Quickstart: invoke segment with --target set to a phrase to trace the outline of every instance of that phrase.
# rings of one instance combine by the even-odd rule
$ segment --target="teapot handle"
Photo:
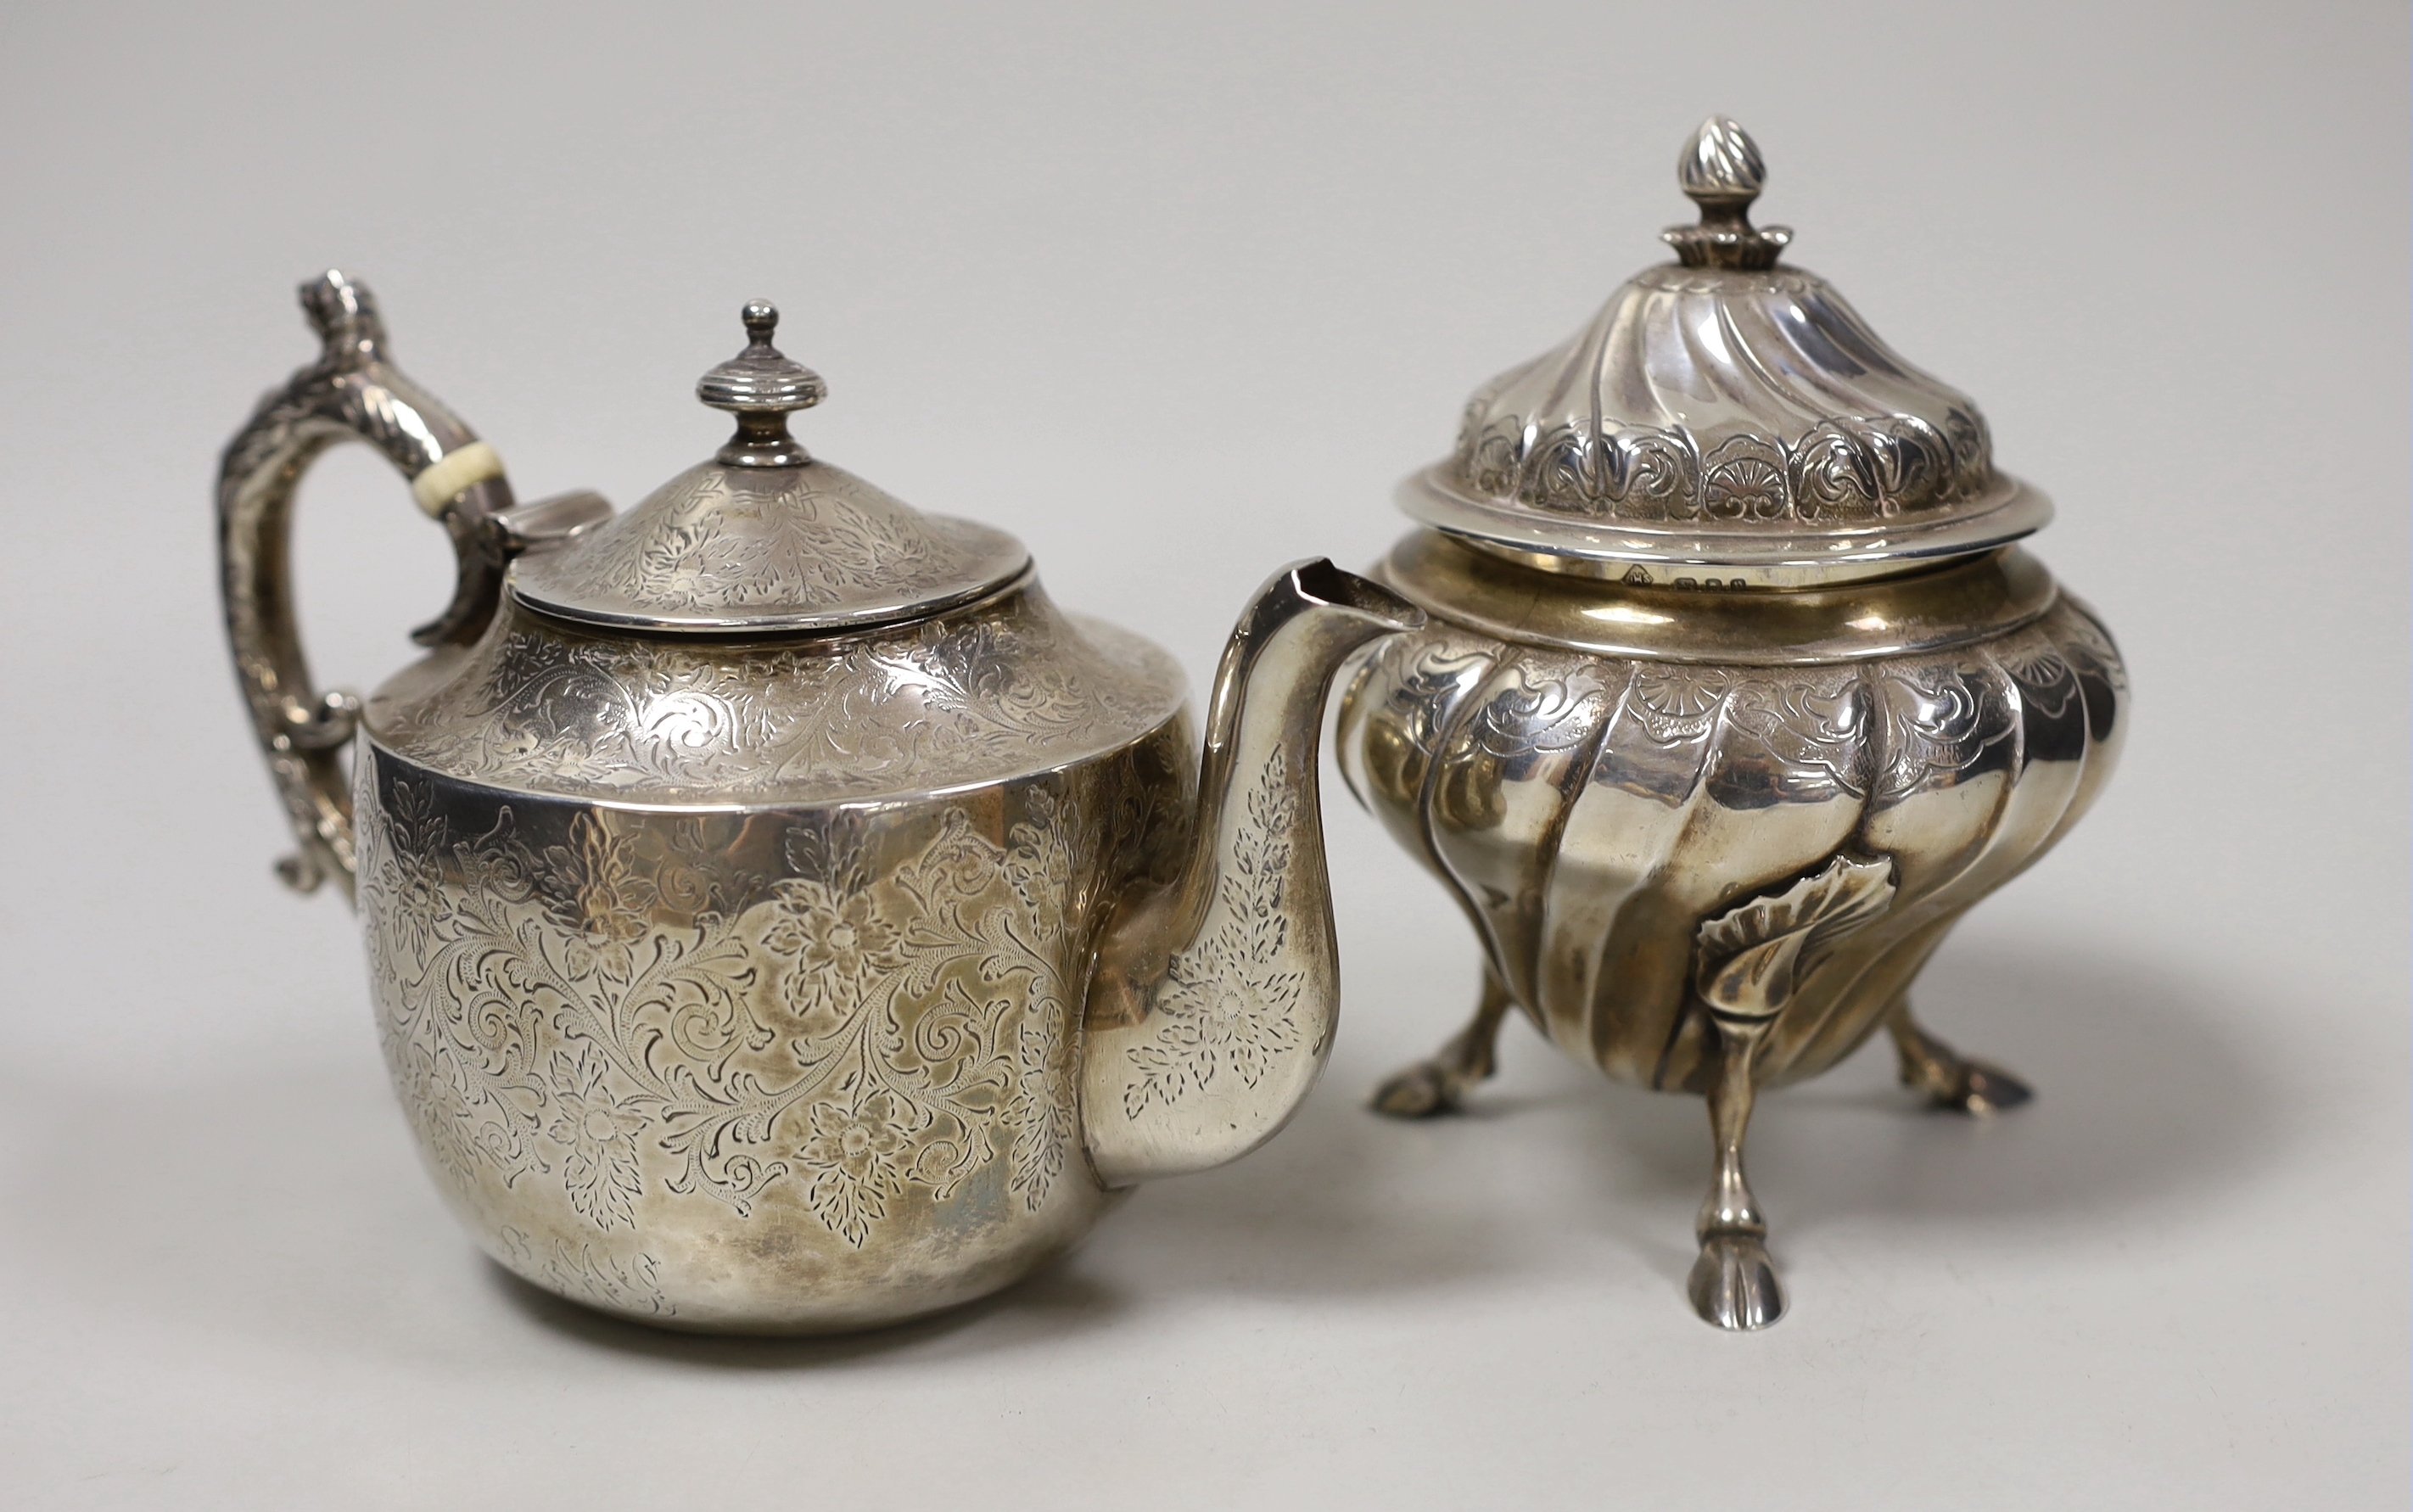
[[[332,875],[352,892],[354,854],[350,793],[341,756],[359,721],[361,700],[344,690],[317,691],[312,685],[293,613],[289,548],[289,509],[302,476],[318,456],[338,442],[358,438],[378,449],[405,475],[421,508],[446,526],[455,548],[459,572],[451,606],[412,638],[428,646],[473,642],[493,618],[507,561],[519,542],[507,516],[513,499],[498,455],[446,408],[389,363],[375,302],[367,289],[333,271],[301,287],[301,304],[325,346],[321,356],[268,394],[223,453],[217,489],[221,584],[229,638],[255,728],[300,846],[276,867],[288,885],[307,894]]]

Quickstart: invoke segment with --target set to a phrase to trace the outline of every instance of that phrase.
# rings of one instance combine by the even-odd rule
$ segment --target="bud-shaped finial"
[[[826,394],[826,385],[818,374],[784,356],[772,343],[779,314],[770,302],[758,300],[745,304],[740,317],[749,343],[740,354],[710,370],[697,384],[698,397],[708,406],[736,414],[737,432],[716,456],[727,466],[770,467],[802,466],[810,456],[787,432],[787,414],[818,404]]]
[[[1697,226],[1672,228],[1662,235],[1675,248],[1683,266],[1762,271],[1772,266],[1792,235],[1787,228],[1752,228],[1747,210],[1765,186],[1766,169],[1754,141],[1733,119],[1713,114],[1695,132],[1679,159],[1679,177],[1682,191],[1701,207],[1701,220]]]
[[[1747,203],[1757,197],[1765,185],[1765,165],[1752,138],[1731,118],[1715,114],[1705,121],[1687,144],[1679,163],[1680,182],[1684,193],[1697,203],[1738,200]]]

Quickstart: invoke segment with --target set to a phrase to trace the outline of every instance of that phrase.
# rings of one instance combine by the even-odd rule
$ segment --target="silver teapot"
[[[2125,732],[2126,675],[2103,624],[2016,543],[2050,519],[2046,497],[1992,466],[1988,430],[1974,402],[1896,356],[1823,279],[1777,263],[1791,233],[1749,222],[1765,173],[1756,147],[1732,121],[1712,117],[1681,154],[1680,182],[1702,217],[1665,233],[1679,260],[1640,273],[1575,338],[1479,390],[1466,408],[1456,454],[1402,483],[1400,504],[1419,523],[1374,573],[1431,616],[1426,630],[1371,646],[1345,691],[1336,754],[1354,791],[1463,905],[1488,963],[1474,1019],[1433,1058],[1403,1070],[1376,1092],[1380,1111],[1408,1118],[1447,1110],[1492,1071],[1495,1035],[1512,1005],[1568,1054],[1628,1083],[1707,1095],[1717,1156],[1688,1290],[1701,1316],[1728,1329],[1764,1327],[1784,1307],[1742,1155],[1755,1089],[1817,1075],[1886,1029],[1906,1083],[1947,1107],[1984,1114],[2026,1101],[2029,1090],[2002,1069],[1960,1056],[1914,1020],[1908,997],[1919,970],[1961,914],[2047,852],[2087,809],[2111,771]]]
[[[1316,786],[1322,708],[1338,664],[1367,640],[1423,622],[1396,594],[1318,560],[1279,572],[1243,615],[1221,660],[1197,749],[1177,665],[1147,642],[1051,603],[1018,541],[987,526],[920,512],[800,446],[787,418],[824,397],[822,379],[777,350],[771,305],[746,307],[747,348],[698,383],[701,400],[736,417],[730,442],[624,514],[589,492],[517,504],[496,452],[392,366],[369,291],[333,273],[302,289],[324,353],[264,400],[225,453],[218,492],[224,604],[240,679],[299,847],[280,870],[305,893],[330,878],[358,898],[386,1063],[424,1159],[461,1222],[496,1260],[538,1286],[617,1315],[697,1331],[820,1332],[887,1324],[988,1294],[1068,1247],[1131,1184],[1232,1161],[1275,1134],[1318,1076],[1333,1035],[1338,982]],[[314,690],[295,630],[288,570],[288,517],[303,469],[330,445],[357,437],[386,454],[457,550],[452,603],[416,637],[428,653],[367,698]]]

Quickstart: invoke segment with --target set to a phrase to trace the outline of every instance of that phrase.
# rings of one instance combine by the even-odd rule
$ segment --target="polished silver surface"
[[[1989,1114],[2028,1098],[2016,1076],[1956,1054],[1912,1019],[1908,998],[1918,971],[1961,914],[2050,849],[2101,792],[2127,732],[2126,674],[2103,625],[2007,538],[2042,523],[2042,498],[1993,471],[1974,404],[1894,360],[1814,278],[1747,264],[1776,250],[1741,215],[1761,179],[1756,150],[1731,122],[1712,120],[1685,151],[1684,185],[1704,206],[1702,235],[1671,234],[1687,265],[1645,273],[1573,344],[1478,394],[1457,463],[1425,472],[1401,490],[1410,513],[1424,522],[1376,571],[1431,621],[1368,650],[1344,695],[1337,752],[1352,789],[1464,908],[1488,964],[1473,1020],[1436,1054],[1383,1084],[1375,1106],[1402,1118],[1447,1111],[1492,1071],[1496,1032],[1513,1006],[1568,1054],[1622,1081],[1706,1096],[1717,1161],[1688,1291],[1700,1316],[1726,1329],[1765,1327],[1784,1310],[1766,1218],[1743,1173],[1744,1139],[1756,1090],[1818,1075],[1884,1027],[1895,1038],[1902,1081],[1943,1107]]]
[[[2052,576],[2034,556],[2015,546],[1895,571],[1882,577],[1789,590],[1781,614],[1768,613],[1769,598],[1719,576],[1656,586],[1547,569],[1540,560],[1486,549],[1433,530],[1406,535],[1374,571],[1382,580],[1417,602],[1445,605],[1453,621],[1511,641],[1611,656],[1773,666],[1813,664],[1943,650],[1991,638],[2032,622],[2050,609],[2059,594]]]
[[[1823,278],[1774,264],[1790,233],[1750,229],[1746,212],[1764,177],[1756,149],[1732,122],[1714,117],[1698,131],[1681,161],[1684,189],[1702,206],[1703,224],[1668,232],[1680,262],[1646,270],[1621,287],[1591,322],[1560,347],[1487,383],[1467,405],[1455,456],[1409,479],[1399,497],[1410,515],[1436,527],[1510,547],[1621,564],[1648,584],[1716,568],[1753,585],[1789,586],[1999,545],[2038,529],[2050,516],[2044,496],[1994,468],[1986,423],[1973,401],[1897,356]]]
[[[1789,228],[1756,228],[1750,223],[1749,208],[1765,187],[1767,170],[1754,141],[1731,118],[1712,115],[1695,132],[1678,159],[1680,189],[1702,210],[1698,225],[1672,227],[1662,234],[1684,266],[1759,270],[1771,267],[1792,238]]]
[[[1338,665],[1366,641],[1422,625],[1422,614],[1388,589],[1315,560],[1275,573],[1238,621],[1213,688],[1199,757],[1172,660],[1139,638],[1056,610],[1010,537],[919,514],[795,448],[784,423],[822,385],[770,347],[770,309],[748,306],[749,348],[699,387],[741,418],[731,450],[617,521],[589,494],[511,510],[497,463],[455,422],[406,463],[416,477],[487,475],[445,496],[480,591],[426,659],[313,725],[269,695],[308,687],[291,630],[285,513],[306,454],[256,443],[331,381],[307,369],[229,454],[228,619],[274,768],[321,873],[355,874],[387,1066],[429,1168],[462,1222],[495,1259],[538,1285],[621,1316],[697,1331],[818,1332],[869,1327],[940,1310],[1003,1286],[1079,1238],[1122,1187],[1236,1159],[1281,1127],[1328,1057],[1339,993],[1315,778],[1324,704]],[[318,446],[374,429],[392,399],[344,409],[309,435]],[[442,413],[383,366],[377,392]],[[349,792],[336,752],[358,734]]]
[[[767,302],[754,302],[744,310],[749,347],[700,379],[697,395],[706,404],[736,414],[738,432],[713,460],[683,472],[631,510],[563,547],[516,563],[510,586],[514,597],[557,616],[612,628],[720,634],[848,630],[925,616],[991,595],[1028,569],[1030,556],[1020,541],[989,526],[922,512],[851,473],[809,457],[787,432],[789,413],[821,401],[827,390],[819,376],[786,359],[770,342],[778,314]]]
[[[509,599],[477,645],[438,655],[396,675],[366,702],[366,725],[384,747],[422,765],[491,787],[555,795],[688,805],[856,802],[939,792],[1054,769],[1124,747],[1174,719],[1183,704],[1183,678],[1171,659],[1138,636],[1059,611],[1029,573],[997,594],[948,615],[844,635],[727,638],[626,634],[558,620]]]
[[[777,308],[766,301],[752,301],[740,313],[749,344],[738,355],[712,368],[696,384],[701,402],[736,416],[737,431],[716,455],[717,462],[733,467],[788,467],[809,461],[808,453],[788,432],[787,415],[819,404],[827,394],[826,385],[818,374],[783,355],[772,341],[779,319]]]

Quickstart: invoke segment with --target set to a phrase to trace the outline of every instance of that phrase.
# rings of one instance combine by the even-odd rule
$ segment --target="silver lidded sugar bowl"
[[[1176,664],[1146,641],[1054,606],[1019,542],[993,527],[922,512],[805,452],[788,417],[823,398],[822,380],[776,349],[771,306],[746,307],[747,348],[702,378],[698,396],[736,418],[730,442],[624,514],[589,493],[517,504],[495,451],[392,366],[368,290],[333,273],[302,290],[324,354],[267,397],[225,453],[218,496],[225,609],[241,682],[300,848],[281,870],[302,891],[331,878],[358,897],[386,1062],[425,1161],[459,1218],[494,1258],[534,1284],[617,1315],[696,1331],[815,1332],[879,1326],[970,1299],[1008,1283],[1078,1238],[1122,1187],[1236,1159],[1275,1133],[1327,1059],[1338,991],[1315,776],[1325,695],[1350,651],[1423,617],[1391,592],[1317,560],[1279,572],[1244,614],[1222,659],[1196,750]],[[349,438],[383,452],[453,540],[460,570],[452,607],[416,635],[428,653],[366,699],[314,691],[294,627],[286,542],[295,486],[317,454]]]
[[[1679,172],[1701,221],[1665,232],[1679,260],[1639,273],[1568,343],[1486,385],[1467,407],[1456,454],[1402,483],[1399,502],[1419,524],[1373,574],[1429,615],[1429,627],[1365,651],[1344,694],[1336,754],[1355,793],[1461,903],[1485,953],[1486,979],[1473,1021],[1434,1056],[1385,1082],[1375,1105],[1402,1118],[1447,1110],[1492,1070],[1496,1033],[1512,1005],[1572,1057],[1628,1083],[1707,1096],[1717,1161],[1688,1289],[1701,1316],[1728,1329],[1770,1324],[1784,1305],[1741,1157],[1755,1089],[1815,1075],[1886,1029],[1906,1083],[1945,1106],[1983,1114],[2025,1101],[2029,1091],[2003,1070],[1959,1056],[1913,1019],[1909,995],[1918,971],[1963,912],[2042,855],[2086,810],[2110,773],[2125,732],[2126,676],[2104,626],[2017,543],[2049,520],[2045,497],[1996,467],[1976,406],[1894,354],[1823,279],[1779,262],[1791,233],[1749,222],[1764,168],[1749,137],[1715,117],[1685,147]]]

